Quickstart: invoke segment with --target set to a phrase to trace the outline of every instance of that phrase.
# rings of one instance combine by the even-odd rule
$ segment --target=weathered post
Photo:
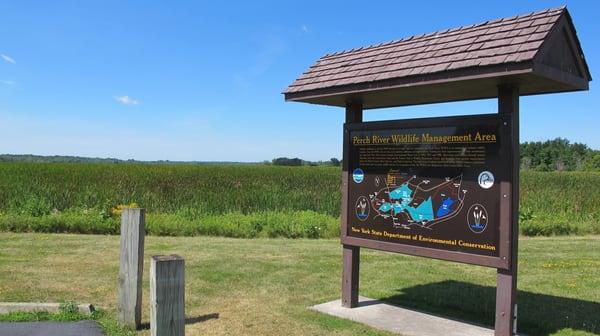
[[[133,208],[123,209],[121,220],[120,251],[119,285],[118,296],[118,319],[121,324],[137,329],[140,325],[141,321],[142,289],[143,265],[145,226],[145,209]]]
[[[360,256],[360,247],[343,244],[343,251],[342,290],[342,307],[353,308],[358,306]],[[350,172],[348,170],[348,158],[345,152],[343,159],[342,188],[342,203],[341,212],[342,230],[346,230],[347,224],[348,201],[346,196],[348,191],[348,181]],[[346,123],[358,123],[362,122],[363,107],[361,102],[348,102],[346,105],[346,115],[345,119]]]
[[[519,141],[519,87],[511,85],[503,85],[498,88],[498,112],[503,118],[508,129],[511,155],[510,162],[510,167],[512,179],[503,183],[508,191],[503,197],[508,197],[510,201],[507,216],[503,216],[508,222],[509,231],[507,239],[502,243],[510,245],[510,264],[508,269],[497,268],[496,314],[495,321],[495,336],[508,336],[515,335],[517,331],[517,305],[516,301],[517,287],[518,243],[519,228],[518,224],[519,216],[519,170],[520,166]]]
[[[185,312],[184,308],[185,288],[184,259],[177,255],[169,255],[167,256],[153,256],[151,261],[150,274],[151,272],[150,285],[150,327],[152,336],[183,336],[185,333]]]

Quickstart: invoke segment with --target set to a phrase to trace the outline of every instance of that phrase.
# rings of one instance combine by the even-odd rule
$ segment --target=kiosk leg
[[[360,248],[355,246],[343,245],[343,260],[342,283],[342,306],[348,308],[353,308],[358,306],[359,275],[360,253]]]
[[[506,270],[498,269],[497,276],[495,331],[495,336],[511,336],[516,334],[517,330],[517,306],[516,302],[517,286],[517,271],[518,245],[519,231],[518,227],[519,195],[519,171],[520,167],[519,140],[519,90],[517,86],[509,85],[501,85],[498,89],[498,112],[502,115],[510,116],[510,142],[512,156],[511,161],[512,179],[510,182],[510,238],[511,242],[510,247],[511,258],[510,269]]]
[[[360,248],[356,246],[343,245],[343,259],[342,282],[342,307],[353,308],[358,306],[359,276]],[[363,107],[361,101],[349,101],[346,105],[345,123],[358,123],[362,122],[363,112]],[[348,172],[348,159],[344,153],[343,164],[344,171],[343,176],[342,199],[346,199],[347,183],[346,179]],[[342,228],[346,229],[346,218],[347,204],[342,203]]]
[[[495,330],[495,336],[511,336],[516,334],[517,311],[516,304],[516,276],[510,271],[498,269],[497,274],[496,305]]]

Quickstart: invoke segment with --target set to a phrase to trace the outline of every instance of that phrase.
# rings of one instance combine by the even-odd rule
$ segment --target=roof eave
[[[399,89],[418,86],[422,87],[431,85],[464,81],[484,78],[507,77],[515,75],[527,74],[533,72],[533,63],[529,61],[524,62],[459,69],[428,74],[404,77],[372,82],[330,87],[311,90],[283,93],[286,101],[304,102],[308,100],[313,100],[323,97],[328,97],[338,95],[359,95],[367,92],[391,89]]]
[[[589,90],[589,80],[585,78],[578,77],[571,74],[554,68],[538,62],[534,62],[533,73],[538,76],[546,78],[555,82],[561,83],[569,87],[569,90],[557,91],[558,92],[585,91]]]

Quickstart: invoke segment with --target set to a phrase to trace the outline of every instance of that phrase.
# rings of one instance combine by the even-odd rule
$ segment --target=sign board
[[[524,95],[588,90],[591,76],[571,18],[565,7],[520,16],[491,21],[477,25],[417,36],[381,44],[324,55],[284,91],[286,100],[345,107],[344,146],[342,178],[341,236],[342,250],[342,307],[353,308],[358,306],[360,251],[363,247],[497,268],[495,335],[510,336],[516,334],[516,309],[519,221],[519,96]],[[363,110],[487,98],[498,98],[498,114],[363,123]],[[473,36],[486,37],[492,49],[507,53],[504,57],[491,57],[472,63]],[[522,36],[520,49],[515,47],[515,40],[485,34],[491,29],[496,29],[500,22],[509,29],[525,24],[536,29],[513,31]],[[465,44],[450,50],[443,40],[458,41]],[[514,20],[521,22],[512,26],[506,23]]]
[[[510,196],[502,184],[510,185],[510,137],[507,116],[484,115],[345,124],[344,154],[346,187],[342,234],[342,243],[346,244],[501,268],[508,265],[510,246],[501,243],[503,236],[507,237],[510,222],[507,214],[502,214],[501,207],[508,204]]]

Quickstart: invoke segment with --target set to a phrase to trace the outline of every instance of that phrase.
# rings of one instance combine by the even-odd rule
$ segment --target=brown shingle
[[[534,57],[548,33],[564,12],[565,8],[560,8],[532,13],[426,34],[406,38],[376,45],[328,54],[322,57],[286,89],[284,93],[289,93],[334,87],[344,85],[433,73],[470,67],[529,61]]]

